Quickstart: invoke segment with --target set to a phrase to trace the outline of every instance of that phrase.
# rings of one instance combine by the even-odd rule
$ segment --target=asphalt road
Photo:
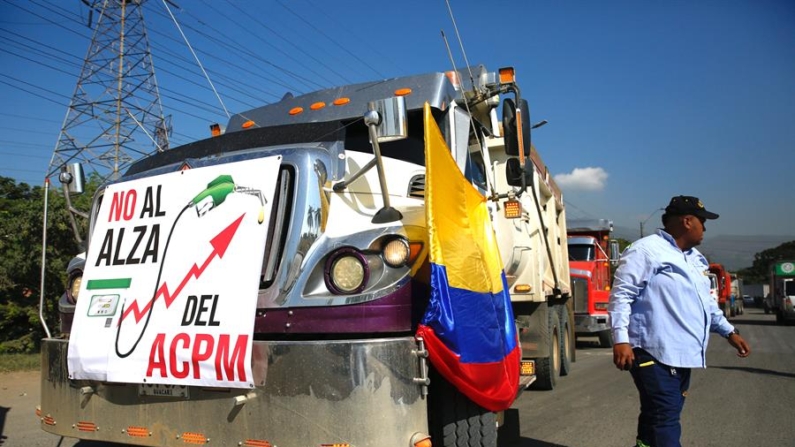
[[[795,446],[795,330],[795,326],[776,326],[774,315],[766,315],[759,308],[746,308],[744,314],[730,319],[751,346],[751,356],[742,360],[724,338],[715,334],[711,336],[707,357],[707,368],[693,370],[689,392],[682,416],[682,445],[696,447]],[[594,342],[578,341],[577,360],[573,365],[571,374],[560,379],[554,391],[530,391],[523,394],[514,406],[519,415],[518,435],[514,429],[507,433],[515,437],[510,447],[628,447],[634,445],[639,404],[636,390],[629,373],[617,370],[612,363],[612,350],[598,347],[595,337]]]
[[[752,355],[746,359],[737,358],[726,341],[715,334],[710,342],[706,370],[694,370],[688,399],[683,414],[683,447],[795,446],[795,326],[775,326],[773,317],[756,308],[746,308],[746,313],[732,320],[752,347]],[[628,373],[616,370],[612,364],[612,351],[585,339],[578,342],[577,357],[570,375],[560,378],[555,391],[526,391],[506,416],[508,423],[501,431],[503,447],[628,447],[633,445],[638,406],[636,390]],[[0,447],[106,447],[110,445],[57,437],[41,430],[34,412],[39,399],[39,372],[0,374]]]

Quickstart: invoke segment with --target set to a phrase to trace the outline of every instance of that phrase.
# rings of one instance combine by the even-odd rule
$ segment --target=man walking
[[[614,365],[621,370],[629,370],[639,392],[640,404],[636,445],[640,447],[679,447],[681,432],[680,417],[690,380],[691,368],[705,368],[709,331],[723,335],[736,350],[739,357],[748,357],[751,349],[734,326],[730,324],[709,293],[708,261],[695,247],[702,242],[706,220],[719,218],[718,214],[707,211],[699,199],[691,196],[677,196],[672,198],[662,217],[663,229],[634,243],[623,253],[615,276],[608,309],[615,343],[613,349]]]

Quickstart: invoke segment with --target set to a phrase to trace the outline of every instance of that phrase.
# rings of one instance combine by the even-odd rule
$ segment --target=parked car
[[[743,295],[742,298],[743,304],[748,306],[750,307],[754,306],[754,298],[749,295]]]

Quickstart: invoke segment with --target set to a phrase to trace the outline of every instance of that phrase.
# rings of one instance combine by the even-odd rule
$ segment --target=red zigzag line
[[[147,303],[142,310],[139,308],[137,299],[131,303],[130,307],[125,310],[119,321],[119,326],[131,312],[137,324],[150,309],[159,297],[163,296],[166,308],[169,308],[192,277],[199,278],[207,268],[216,255],[221,258],[245,214],[243,214],[235,221],[211,241],[213,250],[204,262],[200,268],[195,262],[172,295],[165,280],[157,291],[154,298]],[[224,246],[219,246],[216,242],[223,235],[229,236]],[[232,234],[225,234],[231,229]]]

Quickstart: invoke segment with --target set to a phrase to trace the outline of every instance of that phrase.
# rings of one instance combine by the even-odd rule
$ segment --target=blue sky
[[[515,66],[523,95],[530,103],[533,122],[545,119],[550,123],[533,133],[534,144],[562,187],[569,218],[608,218],[621,227],[637,228],[647,217],[646,230],[658,226],[659,212],[674,194],[695,195],[722,218],[707,224],[707,235],[795,235],[795,3],[790,0],[626,1],[450,1],[468,61],[491,68]],[[301,0],[174,0],[171,10],[223,101],[221,107],[161,0],[147,0],[143,9],[165,113],[172,115],[172,146],[207,137],[210,122],[226,122],[224,107],[233,113],[279,99],[286,91],[301,93],[340,84],[451,69],[441,31],[447,36],[457,67],[466,64],[444,0],[381,2]],[[0,0],[0,175],[38,185],[42,184],[91,39],[87,7],[80,1]]]

